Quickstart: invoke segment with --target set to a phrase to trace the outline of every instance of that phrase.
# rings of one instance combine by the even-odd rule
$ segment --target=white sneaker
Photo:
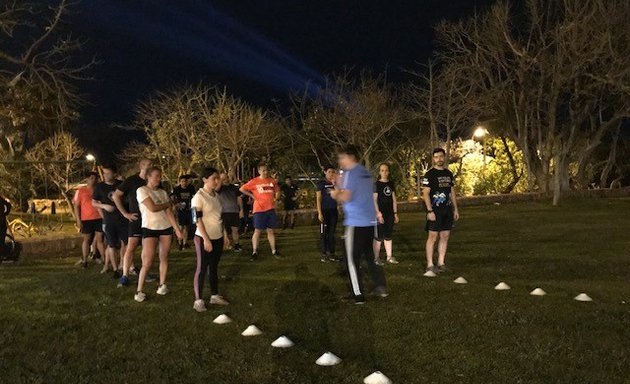
[[[156,293],[160,295],[165,295],[170,292],[169,291],[166,285],[167,284],[160,284],[158,288]]]
[[[399,264],[399,262],[393,257],[392,257],[388,259],[387,258],[387,262],[391,264]]]
[[[378,266],[383,266],[383,263],[380,258],[376,259],[375,258],[374,263]]]
[[[138,302],[142,302],[146,300],[146,295],[142,292],[137,292],[134,296],[134,300]]]
[[[194,310],[198,312],[204,312],[207,310],[204,300],[200,299],[199,300],[195,300],[193,307]]]
[[[210,299],[210,304],[217,305],[229,305],[229,302],[225,300],[222,296],[218,295],[212,295]]]
[[[100,274],[103,274],[108,272],[108,268],[106,266],[102,268],[100,272]]]

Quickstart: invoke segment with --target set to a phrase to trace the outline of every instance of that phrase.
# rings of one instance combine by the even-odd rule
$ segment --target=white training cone
[[[226,315],[225,314],[221,314],[213,320],[213,323],[218,324],[224,324],[231,323],[232,321],[232,319]]]
[[[455,282],[453,283],[460,284],[466,284],[468,283],[466,279],[463,277],[459,277],[453,281]]]
[[[271,343],[271,346],[277,348],[288,348],[294,346],[294,344],[288,337],[284,336],[281,336]]]
[[[316,360],[316,364],[322,366],[331,366],[339,364],[342,360],[331,352],[326,352]]]
[[[546,293],[543,289],[539,288],[537,288],[530,292],[530,295],[537,296],[542,296],[546,295]]]
[[[250,325],[247,329],[242,332],[241,335],[246,336],[256,336],[262,334],[262,332],[259,328],[254,325]]]
[[[504,282],[501,282],[495,286],[494,289],[497,290],[509,290],[511,289],[509,285]]]
[[[574,300],[584,302],[589,302],[593,301],[586,293],[582,293],[578,295],[574,298]]]
[[[366,384],[391,384],[392,382],[390,379],[379,371],[375,371],[375,372],[368,376],[364,378],[363,382]]]
[[[423,275],[423,276],[428,277],[434,277],[438,276],[432,271],[430,270],[426,272]]]

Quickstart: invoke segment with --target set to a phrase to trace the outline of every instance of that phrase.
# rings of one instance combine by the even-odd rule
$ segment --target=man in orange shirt
[[[88,265],[88,257],[90,250],[90,246],[94,239],[96,248],[101,255],[105,255],[103,240],[102,223],[102,219],[97,209],[92,204],[93,188],[98,180],[98,173],[94,172],[88,172],[86,179],[86,186],[78,188],[73,199],[76,222],[77,229],[83,234],[81,265],[86,269]]]
[[[261,231],[266,229],[267,233],[267,237],[274,257],[280,258],[280,255],[275,246],[275,240],[274,229],[277,225],[277,216],[275,210],[275,201],[280,198],[280,189],[275,179],[269,176],[269,168],[265,165],[261,163],[258,167],[259,176],[252,179],[240,188],[241,193],[253,199],[253,217],[254,233],[252,237],[252,242],[253,252],[250,260],[255,261],[258,257],[257,250]]]

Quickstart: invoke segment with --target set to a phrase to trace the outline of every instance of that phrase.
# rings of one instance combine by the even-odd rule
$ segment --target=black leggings
[[[204,239],[195,235],[194,240],[197,257],[197,266],[194,278],[194,289],[196,300],[201,299],[203,288],[205,275],[208,273],[212,296],[218,294],[218,266],[223,250],[223,237],[215,240],[211,240],[212,248],[212,252],[206,252],[204,249]]]

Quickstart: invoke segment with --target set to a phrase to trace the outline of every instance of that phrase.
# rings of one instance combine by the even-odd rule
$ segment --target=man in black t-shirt
[[[116,250],[121,249],[121,267],[122,265],[122,259],[128,239],[128,223],[117,208],[112,198],[116,190],[123,182],[116,179],[116,167],[107,165],[102,167],[102,172],[104,181],[95,185],[93,193],[93,206],[98,209],[103,221],[103,227],[105,235],[105,242],[107,247],[105,257],[105,262],[101,273],[107,272],[108,268],[108,264],[111,264],[115,279],[120,277],[116,260]]]
[[[124,180],[117,188],[113,195],[113,200],[120,213],[128,220],[128,242],[123,259],[123,276],[120,278],[118,286],[120,287],[128,285],[128,278],[129,270],[133,261],[133,254],[135,250],[141,243],[142,232],[141,227],[142,220],[140,214],[139,204],[137,200],[136,193],[137,189],[146,184],[146,170],[152,166],[152,160],[144,158],[138,162],[139,173],[131,176]],[[125,200],[129,206],[125,206]]]
[[[189,234],[192,234],[191,228],[192,224],[191,203],[192,198],[196,192],[196,190],[190,182],[190,175],[183,175],[179,177],[179,185],[174,188],[171,194],[171,198],[175,204],[176,216],[183,233],[183,238],[179,243],[180,251],[186,246],[186,242],[189,238]]]
[[[445,164],[445,151],[441,148],[437,148],[433,150],[433,159],[434,167],[425,174],[422,180],[423,194],[423,201],[427,209],[427,216],[426,229],[428,232],[428,237],[426,245],[427,271],[431,271],[435,273],[446,271],[445,259],[450,233],[453,226],[453,222],[459,219],[459,215],[454,185],[454,176]],[[438,252],[438,263],[436,268],[433,262],[433,257],[435,244],[439,237]]]
[[[331,197],[330,193],[335,187],[335,182],[337,175],[336,168],[329,166],[324,170],[325,178],[317,182],[316,201],[316,206],[320,223],[321,262],[333,261],[337,261],[335,254],[335,232],[338,220],[338,204],[336,200]]]
[[[297,207],[297,193],[299,189],[296,185],[292,184],[292,179],[290,175],[285,178],[285,183],[281,187],[283,198],[284,211],[283,224],[283,230],[290,226],[292,230],[295,225],[295,210]]]
[[[377,216],[379,212],[383,219],[382,223],[378,222],[374,242],[374,248],[375,264],[382,265],[380,258],[380,253],[381,243],[383,243],[386,253],[388,263],[393,264],[398,264],[398,262],[393,256],[393,251],[392,236],[394,224],[398,223],[397,204],[395,193],[394,183],[389,178],[389,166],[383,163],[379,167],[379,178],[375,183],[374,197],[377,209]]]
[[[241,220],[245,215],[242,194],[237,185],[230,183],[230,176],[223,171],[220,175],[221,182],[217,187],[216,191],[222,210],[221,218],[223,223],[224,231],[224,249],[229,249],[231,246],[233,251],[238,252],[242,251],[239,238],[239,229]]]

